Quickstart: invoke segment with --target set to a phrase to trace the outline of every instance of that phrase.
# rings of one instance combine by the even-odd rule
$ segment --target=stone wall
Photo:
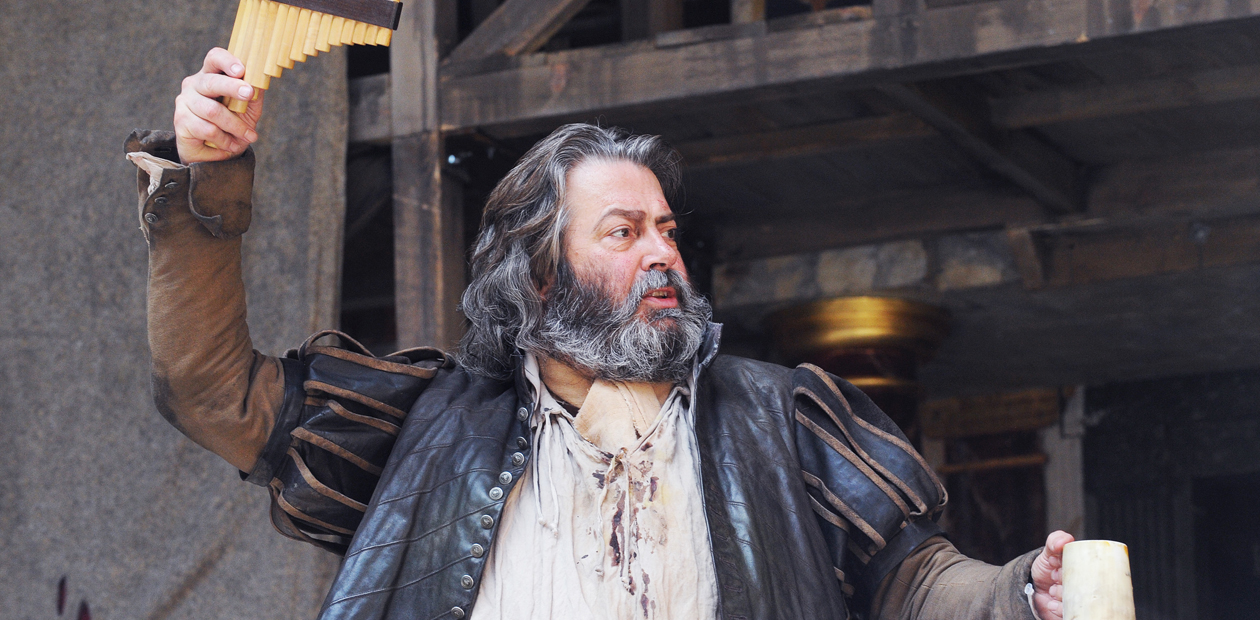
[[[0,616],[32,620],[73,616],[85,601],[93,619],[233,618],[310,618],[316,613],[336,564],[333,556],[277,535],[268,522],[266,490],[239,482],[235,469],[186,440],[160,418],[151,404],[144,322],[146,249],[136,221],[134,168],[122,156],[121,142],[133,127],[168,128],[181,77],[198,69],[205,51],[228,40],[235,2],[123,0],[50,3],[0,0],[0,120],[0,318],[0,420]],[[259,171],[253,229],[246,241],[246,271],[256,347],[273,354],[298,343],[315,327],[331,326],[336,313],[345,158],[345,60],[336,53],[311,60],[273,82],[258,151]],[[58,616],[58,583],[66,579],[65,616]]]

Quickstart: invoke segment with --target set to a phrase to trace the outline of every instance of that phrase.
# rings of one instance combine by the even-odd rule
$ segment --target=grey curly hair
[[[670,206],[675,208],[681,189],[680,156],[657,136],[634,135],[617,128],[605,128],[587,124],[570,124],[561,127],[531,148],[488,196],[481,227],[470,258],[471,281],[462,297],[461,308],[470,325],[460,344],[459,361],[465,368],[479,374],[506,380],[515,368],[514,357],[522,351],[541,352],[547,347],[540,337],[546,312],[540,290],[557,276],[564,256],[564,232],[570,217],[564,201],[567,174],[579,164],[590,159],[633,162],[654,173]]]

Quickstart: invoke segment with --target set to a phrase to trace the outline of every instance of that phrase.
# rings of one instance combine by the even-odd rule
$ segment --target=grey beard
[[[559,267],[551,297],[547,302],[538,340],[547,348],[541,353],[581,370],[587,370],[600,379],[612,381],[681,382],[690,376],[695,355],[701,346],[711,313],[710,304],[691,287],[679,272],[651,270],[640,275],[624,301],[617,305],[599,283],[583,282],[564,261]],[[652,310],[642,319],[638,317],[638,309],[643,297],[649,290],[669,286],[676,291],[678,307]]]

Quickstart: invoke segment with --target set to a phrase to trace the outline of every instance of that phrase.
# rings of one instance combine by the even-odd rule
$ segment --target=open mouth
[[[670,299],[674,299],[676,296],[675,291],[671,288],[660,288],[658,289],[654,289],[645,294],[643,298]]]

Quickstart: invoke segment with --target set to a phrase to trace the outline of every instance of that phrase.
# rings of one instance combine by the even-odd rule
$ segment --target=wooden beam
[[[1256,198],[1260,193],[1260,169],[1255,165],[1260,159],[1260,147],[1252,147],[1185,154],[1160,160],[1127,161],[1103,167],[1095,171],[1088,202],[1091,216],[1112,219],[1159,216],[1170,217],[1216,217],[1257,212],[1260,208]]]
[[[886,116],[856,118],[833,123],[735,135],[679,143],[673,146],[683,156],[684,164],[690,169],[715,167],[781,158],[823,154],[888,141],[925,138],[936,135],[935,131],[924,122],[908,114],[895,114]]]
[[[1045,91],[992,100],[991,105],[994,126],[1012,129],[1184,108],[1202,105],[1260,98],[1260,66],[1242,66],[1134,82]]]
[[[455,310],[463,285],[462,208],[458,183],[441,174],[444,161],[443,136],[438,128],[437,63],[443,49],[452,39],[451,3],[434,0],[419,0],[403,12],[403,19],[391,45],[390,103],[392,144],[395,293],[395,314],[399,347],[426,345],[450,348],[457,344],[462,324]]]
[[[997,433],[1037,430],[1058,423],[1060,416],[1061,401],[1059,389],[1033,389],[1023,391],[948,398],[928,401],[921,404],[919,411],[920,424],[924,435],[937,438],[959,438]]]
[[[1260,214],[1228,217],[1133,223],[1085,222],[1068,225],[1046,225],[1038,229],[1043,236],[1046,256],[1046,286],[1065,286],[1186,272],[1207,268],[1225,267],[1260,262]]]
[[[1026,192],[1054,214],[1065,214],[1080,211],[1082,193],[1076,185],[1078,175],[1075,164],[1034,137],[1019,134],[994,138],[989,128],[982,125],[980,121],[966,118],[966,112],[949,112],[936,101],[931,101],[920,91],[910,86],[899,84],[880,85],[876,90],[891,99],[895,104],[920,118],[981,164]]]
[[[790,216],[783,214],[731,217],[713,223],[717,252],[721,260],[775,256],[964,230],[1014,228],[1027,229],[1041,257],[1044,276],[1050,278],[1049,235],[1068,230],[1062,225],[1047,225],[1043,210],[1031,199],[1012,190],[1004,191],[957,187],[937,187],[836,200]],[[1209,221],[1254,215],[1260,210],[1255,196],[1260,195],[1260,146],[1183,155],[1165,160],[1124,162],[1097,169],[1088,198],[1088,215],[1111,223],[1112,228],[1147,226],[1162,222]],[[692,200],[699,218],[710,208],[699,195]],[[1101,229],[1079,222],[1069,224],[1077,230]]]
[[[467,62],[497,55],[513,56],[532,52],[538,49],[585,6],[590,0],[506,0],[469,34],[451,53],[449,59],[451,63]]]
[[[1098,53],[1145,41],[1161,44],[1198,36],[1210,36],[1213,29],[1248,26],[1258,10],[1230,0],[1207,0],[1184,12],[1169,4],[1142,5],[1147,19],[1141,23],[1096,11],[1093,0],[1048,0],[1031,4],[1023,0],[1000,0],[921,11],[912,21],[897,15],[878,15],[868,20],[831,22],[785,30],[770,28],[740,37],[659,48],[638,42],[531,55],[504,66],[468,73],[468,67],[444,69],[442,96],[442,127],[450,130],[542,119],[567,119],[641,107],[669,108],[683,103],[729,100],[732,93],[751,94],[757,90],[825,83],[861,87],[893,81],[907,82],[1044,63],[1088,53]]]
[[[938,187],[924,190],[894,192],[818,205],[807,214],[788,216],[762,213],[755,216],[729,217],[714,223],[717,258],[722,261],[778,256],[966,230],[1002,228],[1011,222],[1029,222],[1043,215],[1043,210],[1035,201],[1014,192],[990,191],[956,187]],[[702,206],[697,209],[697,216],[704,216]]]
[[[418,0],[402,12],[401,19],[390,46],[390,136],[403,137],[430,132],[438,127],[437,68],[441,50],[438,38],[439,23],[442,19],[438,8],[439,0]]]
[[[1031,454],[956,463],[948,463],[941,466],[937,469],[938,475],[949,475],[956,474],[1043,466],[1049,460],[1045,454],[1035,453]]]
[[[464,285],[462,194],[458,181],[442,176],[441,171],[444,155],[441,136],[436,132],[396,139],[393,143],[395,255],[395,304],[399,348],[427,345],[453,350],[462,334],[462,320],[456,310]]]

